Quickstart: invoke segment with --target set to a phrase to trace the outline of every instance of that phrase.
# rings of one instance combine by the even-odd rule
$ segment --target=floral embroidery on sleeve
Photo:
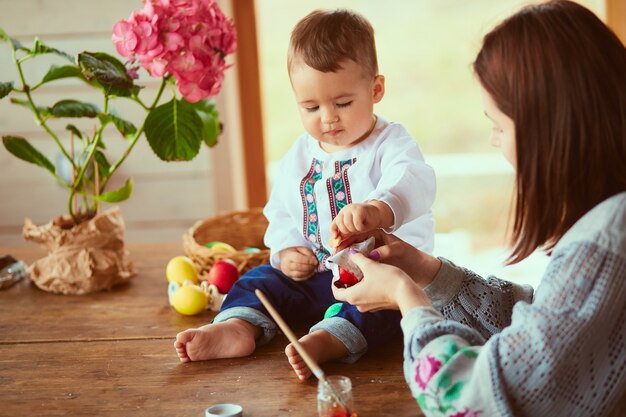
[[[454,356],[456,360],[474,360],[477,356],[477,352],[470,346],[460,348],[455,341],[448,338],[441,338],[433,343],[418,356],[413,360],[411,368],[413,373],[411,380],[412,390],[416,396],[417,401],[421,409],[429,416],[454,417],[478,417],[483,412],[479,410],[470,410],[460,404],[462,393],[467,381],[457,378],[453,371],[444,369]]]
[[[426,384],[428,383],[434,374],[438,371],[442,364],[442,363],[430,355],[426,355],[425,357],[418,357],[416,360],[417,363],[415,372],[416,374],[415,381],[422,390],[426,389]]]

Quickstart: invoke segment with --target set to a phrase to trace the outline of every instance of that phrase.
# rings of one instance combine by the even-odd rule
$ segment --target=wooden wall
[[[620,38],[622,42],[626,45],[626,0],[605,0],[605,8],[606,22]]]
[[[113,189],[131,176],[135,182],[134,193],[130,199],[120,204],[127,226],[127,241],[132,242],[180,241],[181,236],[195,221],[218,212],[246,208],[248,203],[244,165],[242,130],[240,126],[238,82],[236,70],[232,67],[227,73],[224,87],[217,100],[224,129],[217,146],[211,149],[205,147],[193,161],[165,163],[153,154],[143,137],[112,180]],[[116,21],[128,17],[131,11],[142,6],[140,0],[110,0],[101,2],[88,0],[0,0],[0,26],[11,36],[26,44],[31,44],[33,36],[39,36],[46,44],[73,54],[85,50],[115,53],[111,40],[111,30]],[[24,219],[28,217],[37,223],[45,223],[54,216],[67,213],[67,193],[45,170],[17,159],[0,146],[0,245],[25,245],[20,235]],[[0,103],[0,134],[24,136],[53,162],[58,152],[53,140],[37,126],[28,110],[11,104],[5,97]],[[93,102],[101,107],[100,96],[90,91],[77,80],[63,80],[49,85],[37,92],[38,103],[49,106],[64,97]],[[26,78],[39,81],[52,63],[63,64],[62,60],[52,56],[26,63]],[[18,77],[10,58],[10,48],[0,42],[0,81],[17,81]],[[131,101],[117,100],[112,104],[123,117],[139,125],[143,119],[143,111]],[[110,159],[116,160],[124,149],[124,141],[112,130],[105,139]],[[159,80],[153,80],[143,74],[140,80],[145,86],[146,97],[154,96]],[[220,2],[226,14],[232,17],[231,2]],[[54,130],[67,139],[63,125],[53,124]]]

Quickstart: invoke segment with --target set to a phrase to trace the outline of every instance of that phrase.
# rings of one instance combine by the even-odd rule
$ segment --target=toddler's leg
[[[298,340],[310,357],[319,364],[344,357],[350,353],[343,342],[325,330],[317,330],[302,337]],[[302,381],[306,380],[313,374],[291,342],[285,349],[285,353],[298,378]]]
[[[275,332],[275,325],[265,313],[264,307],[253,291],[258,288],[262,290],[284,318],[290,322],[301,320],[309,323],[318,320],[323,314],[324,310],[323,306],[331,303],[325,299],[334,300],[330,288],[331,273],[319,275],[302,282],[295,282],[269,265],[261,265],[249,271],[236,282],[225,299],[220,312],[214,319],[214,323],[195,329],[189,329],[178,334],[174,345],[180,360],[184,362],[221,358],[246,356],[252,353],[257,345],[267,342]],[[320,291],[324,297],[323,301],[318,300]]]
[[[180,360],[184,362],[223,358],[241,357],[249,355],[255,350],[255,340],[261,335],[262,329],[244,320],[234,318],[223,322],[205,325],[199,328],[189,329],[177,334],[174,345]]]
[[[400,326],[401,315],[397,310],[384,310],[372,313],[360,313],[356,307],[344,302],[341,308],[333,317],[324,319],[313,327],[310,333],[300,340],[309,354],[319,363],[339,359],[350,363],[355,361],[363,355],[368,348],[374,348],[395,339],[400,341],[402,333]],[[288,345],[285,352],[298,378],[302,380],[309,378],[313,374],[292,345]]]

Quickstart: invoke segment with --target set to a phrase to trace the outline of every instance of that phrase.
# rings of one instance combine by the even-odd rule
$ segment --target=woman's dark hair
[[[502,112],[515,122],[517,174],[516,179],[515,217],[512,231],[513,250],[507,263],[518,263],[540,246],[550,251],[571,226],[593,207],[610,196],[626,190],[626,49],[615,34],[589,10],[571,1],[556,0],[527,7],[507,19],[485,36],[482,47],[474,63],[474,70],[480,82]]]

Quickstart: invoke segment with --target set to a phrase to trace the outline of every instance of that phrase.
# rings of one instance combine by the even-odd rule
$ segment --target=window
[[[379,2],[353,0],[304,2],[274,0],[270,2],[257,2],[258,30],[268,175],[270,183],[276,174],[276,163],[303,130],[292,93],[286,68],[286,56],[290,33],[297,21],[315,8],[332,8],[343,7],[356,10],[368,18],[375,28],[380,72],[386,76],[386,95],[375,111],[388,119],[404,124],[419,144],[427,161],[436,170],[438,185],[437,198],[433,208],[436,221],[435,253],[446,257],[483,275],[494,274],[503,278],[536,286],[546,262],[545,254],[537,253],[518,265],[503,268],[502,264],[508,255],[506,237],[513,187],[514,172],[498,151],[490,147],[488,138],[491,127],[483,112],[479,89],[472,73],[471,65],[484,36],[493,26],[528,2],[517,0],[482,0],[478,1],[434,0]],[[604,0],[586,0],[580,2],[602,17]]]

